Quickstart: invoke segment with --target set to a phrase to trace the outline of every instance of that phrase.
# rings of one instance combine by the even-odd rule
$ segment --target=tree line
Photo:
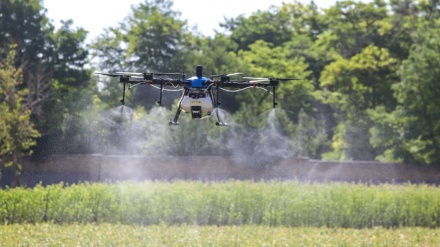
[[[439,2],[432,0],[376,0],[369,2],[339,1],[329,8],[322,9],[312,2],[305,4],[292,1],[247,15],[224,19],[213,37],[204,36],[188,25],[172,7],[173,0],[146,0],[140,4],[132,6],[131,12],[116,26],[107,28],[89,44],[84,43],[88,32],[82,28],[75,28],[71,20],[65,20],[59,29],[48,19],[43,0],[0,0],[0,155],[2,164],[13,165],[20,171],[20,157],[31,153],[35,159],[51,154],[100,152],[104,148],[113,152],[192,155],[231,154],[231,150],[239,146],[251,148],[243,151],[253,155],[263,141],[271,143],[271,135],[252,137],[240,135],[244,130],[263,131],[267,109],[271,109],[270,95],[262,91],[224,94],[221,107],[230,113],[236,127],[231,129],[215,128],[210,121],[183,124],[176,129],[170,129],[165,122],[158,121],[159,116],[175,110],[177,95],[165,100],[165,109],[152,108],[158,93],[146,87],[130,90],[126,108],[114,109],[119,103],[121,89],[116,82],[93,75],[93,71],[118,71],[183,72],[194,75],[195,65],[202,64],[206,71],[220,73],[244,72],[246,76],[265,77],[293,77],[305,79],[281,83],[277,91],[279,107],[275,117],[278,131],[283,138],[273,141],[277,143],[293,143],[289,148],[299,156],[332,160],[371,160],[436,165],[440,165],[440,35]],[[133,131],[139,142],[135,142],[123,134],[128,130]],[[113,115],[122,111],[129,113],[129,124],[124,117]]]

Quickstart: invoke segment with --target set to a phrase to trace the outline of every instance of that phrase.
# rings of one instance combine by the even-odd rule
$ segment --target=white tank
[[[192,114],[192,118],[201,118],[205,116],[211,115],[212,112],[214,107],[213,106],[212,100],[208,93],[201,92],[191,92],[186,96],[184,96],[181,102],[181,107],[184,112]]]

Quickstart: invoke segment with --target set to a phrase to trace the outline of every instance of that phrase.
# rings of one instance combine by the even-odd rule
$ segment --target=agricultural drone
[[[174,117],[169,123],[171,125],[179,125],[178,119],[181,112],[190,113],[193,119],[200,119],[209,116],[215,111],[217,118],[216,126],[227,126],[227,123],[223,122],[218,109],[220,105],[220,91],[233,92],[238,92],[250,88],[259,88],[273,94],[273,108],[277,107],[276,98],[276,89],[280,81],[295,80],[301,80],[296,78],[270,78],[248,77],[243,77],[239,80],[231,80],[231,76],[240,75],[243,73],[237,73],[218,75],[213,75],[209,78],[203,76],[203,67],[199,65],[196,68],[196,76],[191,77],[186,79],[184,73],[155,73],[121,72],[110,73],[102,72],[96,72],[95,74],[119,78],[119,82],[123,84],[121,104],[125,105],[125,95],[126,91],[140,85],[149,85],[160,90],[158,104],[160,107],[162,104],[163,91],[184,91],[178,105],[177,111]],[[167,89],[167,87],[172,87],[172,89]],[[269,88],[272,88],[272,92],[270,92]]]

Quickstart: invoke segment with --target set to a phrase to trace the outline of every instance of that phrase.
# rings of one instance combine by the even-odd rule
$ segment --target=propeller
[[[305,80],[301,78],[270,78],[268,79],[282,81],[297,80]]]
[[[242,72],[237,72],[235,73],[228,74],[218,75],[214,75],[210,76],[213,78],[218,77],[225,77],[223,76],[230,77],[231,76],[243,74]]]
[[[125,75],[132,75],[137,76],[135,75],[139,76],[143,75],[143,73],[137,72],[115,72],[116,74]]]
[[[95,74],[103,75],[113,77],[118,77],[123,78],[121,77],[127,78],[144,79],[149,80],[153,79],[153,76],[173,76],[175,75],[184,76],[184,73],[151,73],[133,72],[129,72],[120,71],[112,73],[100,72],[95,72]],[[165,78],[168,79],[172,79],[170,78]]]
[[[243,77],[243,79],[247,79],[257,81],[270,81],[274,80],[281,81],[298,80],[304,80],[300,78],[270,78],[254,77]]]
[[[260,80],[250,80],[249,83],[253,83],[264,82],[268,82],[271,80],[262,79],[258,79]]]
[[[113,77],[128,77],[136,79],[143,79],[142,73],[126,72],[121,72],[109,73],[99,72],[95,72],[95,74],[103,75]]]
[[[103,75],[113,77],[119,77],[122,75],[118,74],[109,73],[99,72],[95,72],[95,74]]]
[[[221,82],[225,82],[230,81],[230,78],[231,76],[243,74],[244,73],[239,72],[235,72],[237,73],[233,73],[224,75],[211,75],[211,79],[215,80],[214,79],[215,77],[219,77]]]
[[[270,78],[266,78],[254,77],[243,77],[243,79],[258,80],[267,80]]]
[[[171,75],[183,75],[183,73],[153,73],[153,74],[158,76]]]
[[[154,72],[152,73],[148,73],[146,74],[151,74],[159,76],[172,75],[182,75],[182,73],[164,73],[160,72],[154,73]],[[114,72],[117,74],[132,75],[136,75],[141,76],[146,73],[136,72]]]

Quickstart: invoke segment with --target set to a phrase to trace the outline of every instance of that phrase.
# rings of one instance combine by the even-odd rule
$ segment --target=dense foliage
[[[23,82],[15,86],[22,98],[23,111],[7,110],[11,120],[2,117],[2,126],[10,126],[13,120],[31,113],[30,119],[37,132],[24,132],[21,145],[11,145],[13,141],[5,137],[6,129],[1,130],[0,146],[15,147],[14,153],[28,153],[30,147],[34,152],[34,159],[48,154],[101,152],[108,153],[203,155],[231,155],[238,150],[250,157],[268,150],[262,143],[275,136],[270,143],[289,143],[282,148],[292,156],[306,156],[319,159],[346,160],[372,160],[440,165],[440,113],[439,109],[440,73],[439,2],[420,0],[394,1],[376,0],[371,2],[339,1],[332,7],[323,10],[313,3],[307,4],[295,2],[274,6],[267,10],[225,20],[220,26],[225,30],[210,38],[191,31],[185,20],[180,19],[180,13],[172,9],[173,0],[147,0],[132,7],[131,13],[115,27],[109,27],[90,44],[84,44],[87,30],[72,27],[72,21],[66,20],[58,30],[47,18],[43,0],[0,0],[0,44],[2,64],[6,64],[9,47],[16,46],[16,55],[12,67],[4,67],[6,73],[22,72]],[[237,94],[222,94],[222,108],[233,127],[226,129],[216,129],[210,121],[186,123],[187,116],[182,117],[182,125],[177,128],[169,128],[167,124],[175,108],[179,93],[171,93],[165,97],[161,115],[152,107],[157,99],[157,91],[150,87],[138,87],[128,92],[127,107],[119,109],[120,89],[116,81],[90,75],[93,70],[115,71],[128,70],[194,73],[194,67],[198,64],[204,65],[205,71],[217,73],[244,72],[246,76],[269,77],[297,77],[303,80],[282,83],[278,90],[279,108],[269,124],[266,120],[271,104],[269,95],[261,90],[246,90]],[[2,160],[10,160],[11,152],[1,151]],[[5,104],[6,98],[0,96],[0,104]],[[276,131],[266,133],[268,126]]]
[[[345,184],[333,183],[307,184],[296,182],[242,182],[232,181],[211,183],[175,181],[173,182],[159,182],[104,184],[80,184],[68,186],[61,184],[44,187],[7,189],[0,191],[0,224],[53,222],[60,224],[69,223],[112,223],[142,225],[155,225],[159,224],[174,225],[188,224],[203,225],[260,225],[273,226],[367,228],[380,226],[385,227],[440,227],[440,190],[436,187],[425,185],[386,185],[372,186],[360,184]]]
[[[23,82],[22,74],[22,70],[14,67],[15,55],[15,47],[11,46],[7,54],[0,54],[6,57],[5,61],[0,63],[0,114],[1,118],[0,123],[0,161],[7,167],[12,166],[15,173],[19,174],[21,170],[21,158],[23,154],[31,151],[31,147],[35,144],[35,138],[39,136],[38,132],[34,127],[30,119],[31,111],[25,106],[25,96],[27,92],[26,88],[19,88]],[[19,180],[13,183],[18,184]]]

